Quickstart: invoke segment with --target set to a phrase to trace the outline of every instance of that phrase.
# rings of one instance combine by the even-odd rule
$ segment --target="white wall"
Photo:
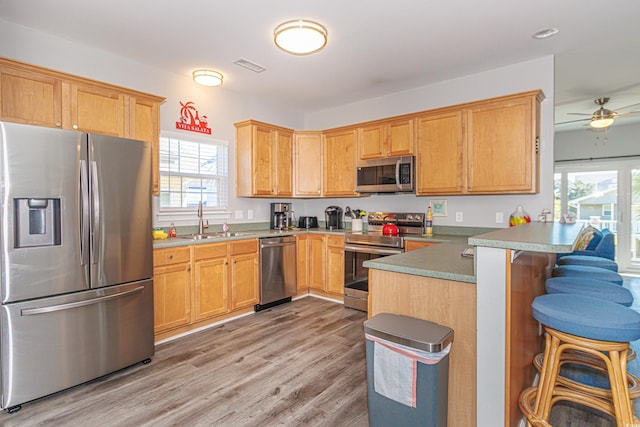
[[[561,161],[577,159],[590,159],[607,158],[623,156],[640,156],[640,123],[633,123],[625,124],[625,118],[619,118],[614,125],[607,130],[606,134],[602,131],[591,131],[586,127],[578,130],[555,132],[555,161]]]
[[[449,217],[436,217],[434,225],[499,226],[495,222],[495,212],[503,212],[506,219],[519,203],[534,217],[544,208],[552,208],[553,186],[553,57],[547,57],[436,84],[326,110],[304,113],[284,105],[219,88],[206,88],[195,85],[191,80],[188,69],[181,75],[166,72],[92,47],[72,42],[0,20],[0,55],[30,63],[166,97],[167,101],[161,107],[161,129],[174,131],[179,115],[179,101],[193,101],[201,114],[207,114],[214,138],[229,140],[230,152],[229,178],[231,191],[229,212],[242,211],[245,219],[249,208],[254,211],[254,222],[268,221],[270,199],[246,199],[233,196],[235,185],[235,135],[234,122],[251,118],[295,129],[322,129],[524,91],[542,89],[547,97],[542,106],[541,147],[541,192],[535,195],[497,196],[462,196],[448,197]],[[352,199],[290,200],[297,215],[316,215],[322,218],[325,207],[331,205],[347,206],[367,210],[424,211],[430,198],[410,195],[390,195]],[[453,216],[456,211],[463,212],[464,221],[456,224]],[[155,220],[153,225],[168,225]]]
[[[554,144],[553,124],[554,104],[554,59],[550,56],[481,73],[417,88],[411,90],[330,109],[308,113],[305,122],[308,129],[323,129],[456,104],[538,89],[542,89],[546,97],[541,107],[540,193],[535,195],[419,197],[412,195],[389,195],[355,199],[311,200],[304,204],[305,215],[321,214],[325,207],[332,204],[367,210],[377,210],[423,212],[431,199],[447,199],[449,216],[434,218],[434,225],[453,225],[495,227],[505,227],[508,223],[496,224],[496,212],[502,212],[506,221],[518,204],[522,204],[527,212],[536,218],[543,208],[553,208],[553,166]],[[463,212],[463,223],[455,223],[455,212]]]

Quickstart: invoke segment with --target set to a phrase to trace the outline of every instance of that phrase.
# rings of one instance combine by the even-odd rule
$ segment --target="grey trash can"
[[[363,323],[365,333],[368,389],[369,423],[371,427],[382,426],[447,426],[449,349],[449,345],[453,342],[453,329],[431,322],[406,316],[384,313],[379,313]]]

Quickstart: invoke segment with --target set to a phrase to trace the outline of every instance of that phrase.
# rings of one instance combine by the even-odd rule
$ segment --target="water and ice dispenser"
[[[14,240],[16,248],[28,247],[61,245],[61,229],[60,206],[60,199],[56,198],[22,198],[14,200],[15,239]]]

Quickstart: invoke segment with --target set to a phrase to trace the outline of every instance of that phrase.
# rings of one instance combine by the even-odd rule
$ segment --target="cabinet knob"
[[[169,255],[169,257],[168,257],[170,260],[173,259],[173,255]]]
[[[75,124],[71,127],[76,130],[78,129],[78,125],[76,124]]]
[[[55,125],[57,127],[61,127],[61,122],[56,122]]]

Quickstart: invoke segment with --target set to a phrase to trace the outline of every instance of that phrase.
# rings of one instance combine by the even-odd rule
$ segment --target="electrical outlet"
[[[249,220],[253,219],[253,215],[254,213],[252,209],[249,209],[247,212],[247,217]]]
[[[504,221],[504,217],[503,212],[496,212],[496,223],[498,224],[502,224]]]
[[[241,210],[236,210],[235,213],[235,219],[243,219],[243,211]]]
[[[456,212],[455,217],[455,221],[458,222],[463,222],[463,212]]]

